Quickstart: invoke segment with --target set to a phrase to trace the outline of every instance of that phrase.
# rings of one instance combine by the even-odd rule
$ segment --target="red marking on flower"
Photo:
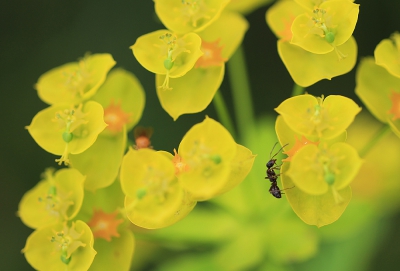
[[[143,127],[139,126],[134,129],[135,144],[134,147],[136,150],[144,148],[153,148],[151,145],[150,137],[151,137],[153,133],[153,129],[150,127]]]
[[[281,160],[283,161],[291,161],[291,160],[296,153],[303,147],[309,144],[313,144],[317,146],[318,146],[319,142],[313,142],[307,139],[303,136],[302,137],[300,141],[297,137],[295,139],[296,141],[294,146],[288,151],[284,152],[288,157],[284,159]]]
[[[392,106],[388,113],[393,115],[392,120],[400,119],[400,93],[398,93],[393,90],[391,90],[391,94],[390,98],[392,102]]]
[[[100,210],[95,210],[91,219],[87,224],[91,229],[95,238],[102,238],[108,241],[111,241],[111,237],[118,237],[120,236],[117,230],[118,225],[125,221],[122,219],[116,219],[118,211],[113,212],[108,214]]]
[[[129,120],[131,113],[127,113],[122,110],[120,101],[118,104],[113,104],[115,103],[112,99],[109,105],[104,111],[104,121],[108,124],[107,129],[113,132],[121,132],[123,128],[123,126],[129,122]]]
[[[172,161],[174,163],[175,169],[175,174],[177,175],[181,173],[182,172],[187,171],[189,170],[189,166],[184,162],[182,158],[176,151],[176,149],[174,149],[174,153],[175,155]]]
[[[292,15],[291,14],[289,18],[283,18],[284,29],[282,31],[278,32],[277,33],[280,38],[281,36],[281,40],[283,41],[287,41],[287,42],[291,41],[293,35],[291,29],[292,24],[295,18],[296,17]]]
[[[220,40],[218,38],[216,41],[212,42],[207,42],[203,40],[202,41],[201,49],[204,54],[198,59],[195,65],[196,68],[205,68],[213,66],[222,66],[227,59],[223,58],[222,55],[222,51],[223,47],[218,45],[218,44]]]

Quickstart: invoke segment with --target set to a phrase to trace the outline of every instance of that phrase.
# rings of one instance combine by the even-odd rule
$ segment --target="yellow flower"
[[[76,216],[82,205],[84,194],[83,185],[85,177],[79,173],[76,169],[61,169],[54,173],[54,169],[47,169],[43,175],[43,180],[39,182],[36,186],[27,192],[25,194],[21,200],[18,213],[23,223],[32,228],[38,228],[56,223],[70,220]]]
[[[36,85],[39,97],[45,102],[51,105],[54,104],[64,103],[76,105],[83,102],[93,96],[105,80],[108,72],[116,63],[110,54],[95,54],[91,55],[87,55],[77,62],[68,63],[53,69],[47,72],[40,77]]]

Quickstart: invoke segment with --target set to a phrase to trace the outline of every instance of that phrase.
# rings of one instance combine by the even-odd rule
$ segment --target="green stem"
[[[294,84],[291,97],[292,97],[303,94],[305,89],[304,87],[300,86],[295,83]]]
[[[220,90],[218,90],[215,95],[213,99],[213,103],[215,107],[218,117],[221,122],[234,138],[236,139],[236,135],[232,120],[229,113],[225,102]]]
[[[375,133],[373,137],[359,152],[360,157],[364,158],[373,147],[391,130],[389,125],[384,125]]]
[[[253,106],[250,87],[246,65],[243,47],[241,45],[228,62],[228,68],[230,83],[232,91],[233,102],[235,111],[235,116],[237,124],[238,131],[240,139],[243,140],[244,135],[249,127],[254,127],[254,115]]]

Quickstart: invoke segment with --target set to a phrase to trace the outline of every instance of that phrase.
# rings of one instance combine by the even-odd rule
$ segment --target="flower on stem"
[[[65,223],[59,223],[39,228],[32,233],[28,238],[23,251],[28,262],[37,270],[49,271],[60,270],[79,271],[88,270],[97,252],[93,248],[93,235],[88,225],[78,219],[69,226]]]
[[[275,110],[282,115],[277,118],[275,128],[281,145],[287,144],[284,152],[290,155],[284,162],[281,171],[281,178],[283,189],[288,188],[285,192],[288,200],[296,214],[306,223],[320,227],[335,222],[342,214],[351,198],[351,191],[349,184],[355,177],[361,167],[362,161],[354,148],[348,144],[344,143],[347,134],[346,130],[360,109],[352,100],[341,96],[329,96],[325,99],[306,94],[293,97],[286,100]]]
[[[103,119],[103,109],[101,105],[92,101],[88,101],[83,105],[81,104],[77,107],[64,104],[59,104],[53,105],[37,113],[28,127],[26,127],[33,138],[44,150],[56,155],[62,155],[60,159],[56,159],[59,165],[63,163],[69,165],[69,154],[75,154],[83,152],[91,146],[96,140],[101,131],[107,126]]]
[[[314,7],[306,13],[297,16],[292,25],[291,29],[293,34],[291,43],[297,45],[310,52],[318,54],[325,54],[335,50],[340,60],[341,59],[347,57],[336,48],[343,44],[352,36],[358,17],[359,9],[359,5],[347,0],[330,0],[321,2],[319,5]]]
[[[182,0],[178,1],[172,0],[155,0],[155,10],[157,15],[165,26],[172,31],[179,33],[197,32],[202,30],[216,20],[230,0],[215,0],[211,1],[203,0]]]
[[[39,97],[45,102],[51,105],[54,104],[65,103],[77,105],[83,102],[93,96],[106,79],[106,76],[109,71],[116,63],[110,54],[95,54],[91,55],[87,55],[77,62],[68,63],[53,69],[47,72],[40,77],[35,87],[37,89]]]
[[[175,120],[182,114],[195,113],[202,111],[209,105],[222,82],[225,71],[225,63],[235,51],[241,43],[245,33],[248,28],[248,23],[241,15],[231,12],[223,12],[219,18],[205,29],[198,33],[202,40],[201,47],[203,54],[196,62],[195,67],[183,76],[178,78],[171,78],[168,83],[172,89],[171,91],[164,91],[161,87],[156,90],[161,104],[165,111]],[[166,75],[156,74],[156,86],[161,85],[166,79]],[[230,25],[231,27],[227,29],[225,25]]]
[[[292,37],[292,25],[294,20],[299,16],[305,13],[306,9],[299,5],[294,0],[282,0],[277,2],[266,12],[266,20],[271,29],[279,39],[278,42],[278,52],[283,62],[295,83],[303,87],[307,87],[323,79],[327,79],[347,73],[354,67],[357,59],[357,44],[352,36],[344,43],[336,47],[338,51],[346,53],[347,57],[340,60],[337,55],[336,50],[323,54],[318,54],[311,52],[291,43]]]
[[[180,36],[167,30],[159,30],[144,35],[138,38],[134,45],[130,47],[132,50],[135,57],[142,66],[148,70],[156,74],[165,75],[164,82],[160,85],[156,85],[163,90],[171,90],[168,79],[181,77],[191,70],[199,57],[203,54],[200,49],[201,43],[201,39],[196,33],[190,33]]]
[[[61,169],[55,172],[54,169],[47,169],[43,175],[43,179],[32,189],[25,193],[19,205],[18,213],[22,221],[28,226],[32,228],[38,228],[59,222],[62,222],[70,220],[76,216],[82,205],[84,194],[83,184],[85,179],[76,169]]]

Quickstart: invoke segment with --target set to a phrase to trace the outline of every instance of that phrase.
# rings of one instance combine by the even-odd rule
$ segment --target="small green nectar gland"
[[[335,36],[333,32],[328,31],[328,32],[325,33],[325,40],[329,43],[333,43],[335,39]]]
[[[147,191],[145,188],[141,188],[136,191],[136,195],[137,199],[141,200],[145,195],[146,197]]]
[[[324,179],[327,184],[331,186],[332,185],[334,184],[335,180],[335,174],[331,172],[326,164],[324,166]]]
[[[211,155],[210,158],[216,165],[220,164],[222,161],[222,159],[220,155],[216,154],[217,155]]]
[[[164,67],[168,70],[169,70],[173,67],[174,63],[172,59],[172,50],[170,50],[168,51],[168,55],[167,59],[164,60]]]

